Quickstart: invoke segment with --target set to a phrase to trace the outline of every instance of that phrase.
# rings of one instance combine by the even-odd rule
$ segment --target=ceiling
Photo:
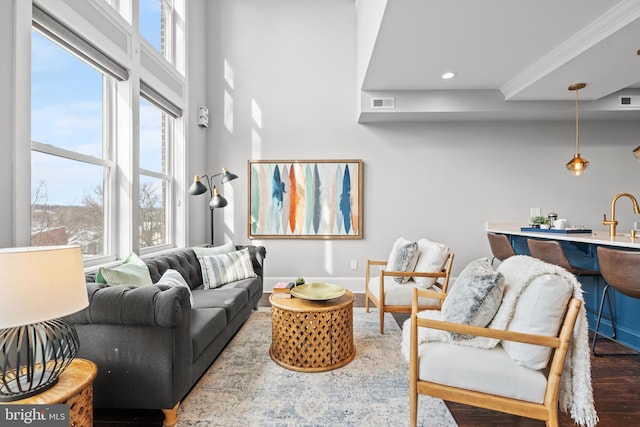
[[[412,93],[414,103],[405,103],[406,110],[396,112],[418,114],[430,111],[415,97],[454,96],[458,99],[468,94],[476,100],[486,94],[494,104],[497,97],[504,110],[521,109],[523,104],[538,105],[545,109],[559,101],[575,101],[575,93],[567,89],[573,83],[583,82],[588,85],[578,93],[581,101],[596,101],[591,109],[608,113],[619,108],[619,95],[628,93],[637,94],[640,111],[640,15],[640,0],[388,0],[363,77],[362,88],[363,93],[393,96],[400,102],[406,94]],[[440,76],[447,71],[456,72],[456,78],[444,81]],[[558,108],[569,111],[567,103],[562,102]],[[368,113],[368,105],[363,96],[363,111]],[[386,110],[379,113],[388,115],[393,112]],[[621,108],[629,113],[629,105]],[[615,103],[606,100],[615,96]]]

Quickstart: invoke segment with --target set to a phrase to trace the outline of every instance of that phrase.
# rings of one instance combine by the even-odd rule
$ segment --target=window
[[[184,61],[183,57],[184,35],[184,0],[138,0],[138,25],[140,35],[145,39],[166,59],[177,68],[180,72],[184,73]]]
[[[31,125],[32,143],[31,211],[32,246],[75,244],[80,245],[85,257],[105,255],[104,229],[106,221],[104,207],[104,190],[105,180],[110,174],[110,163],[103,158],[104,131],[103,126],[103,87],[109,78],[66,51],[36,31],[32,31],[32,120]]]
[[[125,58],[126,66],[114,60],[109,54],[89,42],[100,38],[86,38],[65,25],[64,21],[33,4],[32,52],[31,195],[31,245],[77,244],[81,246],[87,267],[125,257],[132,251],[149,252],[174,246],[176,241],[176,218],[184,213],[175,204],[176,170],[183,170],[184,154],[180,152],[176,158],[176,146],[183,150],[182,110],[162,94],[167,87],[164,75],[155,75],[154,82],[161,89],[154,89],[138,78],[142,74],[154,76],[154,70],[144,69],[139,60],[129,60],[118,51],[113,57]],[[111,0],[109,4],[122,8],[129,0]],[[131,88],[139,85],[140,93],[132,93]],[[129,72],[136,66],[145,72]],[[112,13],[109,7],[102,12]]]
[[[164,0],[139,0],[139,33],[158,51],[164,54],[165,50],[164,45],[163,23],[171,2]]]

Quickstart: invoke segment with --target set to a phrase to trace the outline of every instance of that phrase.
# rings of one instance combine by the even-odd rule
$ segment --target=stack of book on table
[[[275,298],[291,298],[290,290],[296,285],[292,282],[279,282],[274,285],[272,297]]]

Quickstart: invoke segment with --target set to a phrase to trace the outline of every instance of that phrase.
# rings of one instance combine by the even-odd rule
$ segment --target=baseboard
[[[324,282],[336,284],[342,286],[346,289],[354,293],[365,293],[365,277],[305,277],[306,282],[310,283],[313,282]],[[292,277],[264,277],[264,293],[270,293],[276,283],[284,281],[292,281]]]

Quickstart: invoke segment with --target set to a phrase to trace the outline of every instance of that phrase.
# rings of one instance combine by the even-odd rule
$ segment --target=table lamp
[[[59,376],[75,357],[79,348],[78,337],[74,327],[59,318],[79,311],[88,306],[88,301],[81,250],[76,246],[37,247],[11,248],[0,249],[0,402],[20,400],[42,392],[56,384]]]

